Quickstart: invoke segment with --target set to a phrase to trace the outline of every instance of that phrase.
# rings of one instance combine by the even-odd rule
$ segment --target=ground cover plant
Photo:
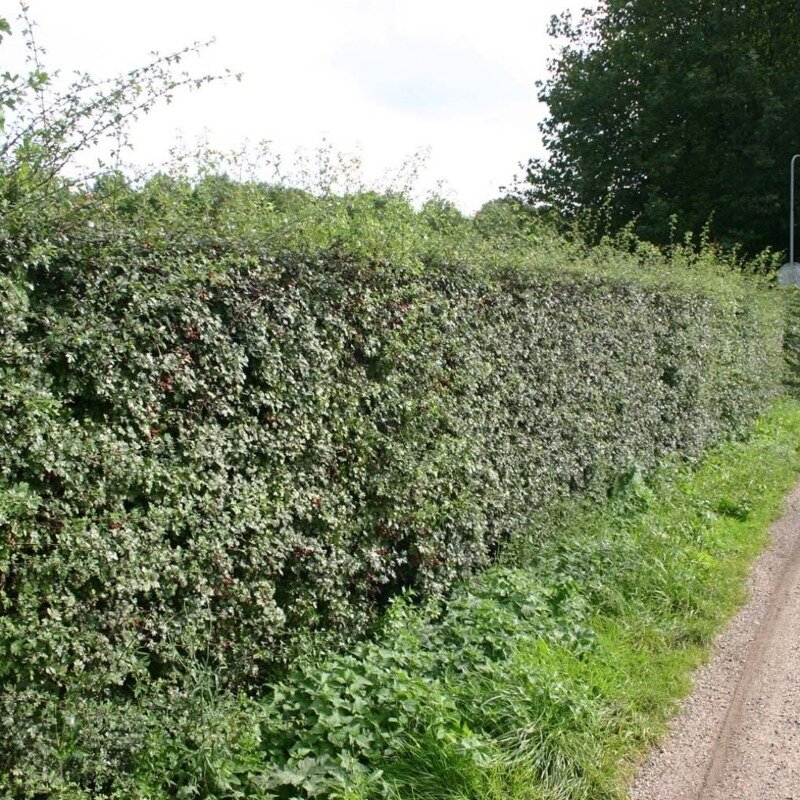
[[[626,781],[643,747],[658,735],[710,640],[742,599],[743,578],[800,470],[800,403],[784,401],[761,420],[747,440],[717,448],[696,468],[670,465],[646,481],[633,474],[607,505],[570,506],[549,517],[535,536],[505,555],[503,564],[460,586],[446,606],[435,604],[421,610],[401,601],[391,609],[382,636],[343,655],[303,662],[263,700],[248,707],[261,732],[247,754],[262,760],[238,786],[259,796],[381,798],[593,798],[624,798]],[[192,761],[184,780],[197,774]]]

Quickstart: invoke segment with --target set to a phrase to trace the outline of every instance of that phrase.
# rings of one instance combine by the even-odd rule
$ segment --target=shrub
[[[448,224],[473,237],[477,266],[434,257],[426,233],[442,227],[431,206],[419,215],[373,197],[326,200],[329,216],[289,252],[262,233],[244,239],[217,215],[200,226],[185,207],[198,199],[195,189],[162,187],[160,195],[129,191],[115,197],[113,209],[27,245],[16,240],[3,249],[1,510],[5,533],[2,552],[2,702],[10,715],[34,693],[82,692],[91,698],[133,697],[152,682],[179,683],[197,658],[215,671],[222,686],[255,690],[311,635],[338,643],[365,632],[392,596],[411,588],[423,598],[443,596],[458,579],[488,565],[500,547],[526,531],[535,512],[575,493],[604,493],[621,474],[649,469],[667,455],[697,456],[708,444],[742,429],[776,392],[780,378],[780,314],[768,294],[734,275],[696,277],[656,252],[628,256],[604,247],[574,263],[576,248],[550,239],[528,257],[529,234],[502,252],[490,252],[491,238],[450,214]],[[370,259],[340,235],[347,230],[353,239],[368,230],[398,260]],[[222,204],[242,202],[216,185]],[[385,231],[400,218],[403,224],[393,240]],[[339,241],[325,241],[333,218]]]
[[[707,248],[676,247],[669,257],[638,244],[629,253],[607,244],[593,250],[553,236],[540,218],[511,201],[492,203],[470,220],[446,202],[431,201],[419,212],[398,192],[333,195],[228,179],[215,156],[194,177],[177,169],[136,185],[120,171],[97,175],[93,182],[63,176],[62,167],[88,145],[125,141],[123,125],[178,88],[210,80],[173,75],[180,52],[106,84],[81,75],[68,92],[47,104],[47,75],[38,67],[24,80],[0,75],[0,107],[16,110],[14,119],[0,121],[0,703],[5,736],[0,746],[0,775],[19,792],[106,795],[142,751],[205,708],[213,735],[213,707],[192,701],[196,675],[214,674],[214,691],[257,693],[306,647],[335,647],[366,633],[392,598],[409,589],[422,599],[443,597],[457,580],[487,566],[500,549],[528,535],[535,516],[573,494],[601,495],[621,477],[646,471],[667,455],[694,457],[711,443],[742,430],[777,390],[781,376],[781,309],[770,292],[734,273]],[[256,747],[250,729],[221,713],[219,737],[243,751]],[[233,785],[222,744],[207,771]]]
[[[796,288],[792,287],[782,290],[786,312],[784,343],[785,351],[786,373],[785,382],[787,389],[796,398],[800,392],[800,293]]]

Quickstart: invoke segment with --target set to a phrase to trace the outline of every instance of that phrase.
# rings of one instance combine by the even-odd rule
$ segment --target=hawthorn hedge
[[[493,268],[428,258],[423,264],[349,257],[336,247],[289,251],[214,238],[180,237],[98,227],[59,236],[48,250],[11,261],[0,276],[0,714],[12,736],[0,748],[0,772],[46,751],[65,731],[59,709],[64,697],[132,701],[153,686],[177,686],[194,663],[212,669],[221,688],[257,692],[311,635],[335,645],[367,631],[389,599],[407,589],[423,598],[445,594],[457,580],[486,566],[503,545],[529,533],[534,515],[575,493],[604,494],[621,477],[673,456],[694,457],[711,443],[742,430],[778,391],[782,373],[782,314],[771,293],[735,276],[705,286],[654,270],[603,271],[609,250],[543,267],[498,259]]]
[[[781,291],[782,299],[786,312],[784,338],[785,364],[786,368],[785,383],[786,392],[796,398],[800,397],[800,290],[796,287],[784,287]]]

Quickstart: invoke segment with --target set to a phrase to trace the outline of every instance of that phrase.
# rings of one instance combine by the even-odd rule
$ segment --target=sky
[[[209,85],[195,93],[179,94],[170,106],[160,107],[133,129],[133,162],[161,163],[177,140],[190,147],[201,138],[222,151],[269,140],[271,151],[291,163],[299,149],[310,154],[326,142],[330,149],[358,158],[367,181],[392,184],[404,164],[425,162],[416,181],[418,196],[436,190],[470,213],[501,193],[531,155],[544,155],[537,125],[547,111],[537,100],[536,80],[545,78],[553,47],[546,30],[551,16],[566,10],[576,12],[597,0],[292,0],[227,0],[213,3],[194,0],[139,0],[135,3],[88,0],[28,0],[38,43],[46,49],[45,66],[67,76],[75,69],[103,78],[146,63],[153,51],[168,53],[190,43],[215,38],[215,43],[183,64],[198,75],[229,70],[242,73],[242,80]],[[0,70],[19,68],[20,38],[18,34],[0,48]],[[0,0],[0,14],[12,20],[19,7],[11,0]]]

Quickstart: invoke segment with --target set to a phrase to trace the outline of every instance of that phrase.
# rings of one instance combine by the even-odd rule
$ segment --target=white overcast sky
[[[395,169],[416,151],[429,150],[421,190],[444,183],[447,195],[466,211],[473,211],[511,182],[520,162],[542,151],[537,124],[546,111],[536,100],[535,80],[544,78],[552,47],[546,32],[550,16],[569,9],[575,12],[597,0],[259,0],[229,0],[211,3],[200,0],[28,0],[39,43],[47,49],[45,64],[67,75],[71,70],[89,71],[97,77],[112,75],[144,63],[152,51],[169,52],[194,41],[215,37],[216,44],[185,66],[200,73],[229,69],[243,72],[242,82],[207,87],[197,93],[179,96],[171,106],[158,109],[134,131],[136,161],[159,162],[179,135],[189,143],[206,134],[212,146],[225,149],[265,139],[272,141],[274,150],[287,156],[300,147],[312,150],[326,138],[337,150],[360,153],[367,176],[376,178]],[[19,66],[7,39],[0,50],[0,70]],[[0,0],[0,13],[13,20],[19,8],[12,0]]]

